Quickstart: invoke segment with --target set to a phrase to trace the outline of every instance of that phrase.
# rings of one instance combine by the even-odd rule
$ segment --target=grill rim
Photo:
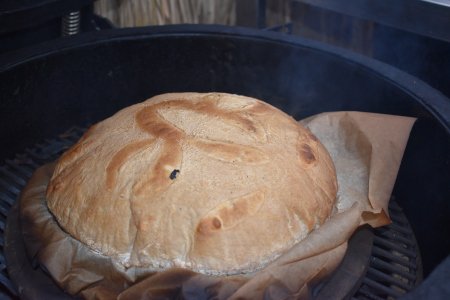
[[[35,59],[40,59],[46,56],[67,51],[71,51],[85,47],[100,45],[106,43],[179,36],[180,37],[198,36],[207,37],[231,37],[252,40],[285,44],[294,47],[299,47],[321,52],[340,59],[349,64],[354,64],[368,72],[386,80],[411,96],[438,120],[450,135],[450,99],[420,79],[385,63],[370,58],[338,47],[296,36],[270,31],[264,31],[256,29],[218,25],[183,24],[184,25],[175,25],[153,26],[134,28],[110,29],[73,36],[26,48],[0,56],[0,74]]]

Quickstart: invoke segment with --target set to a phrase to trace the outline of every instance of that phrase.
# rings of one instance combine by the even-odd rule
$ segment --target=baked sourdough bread
[[[218,93],[174,93],[161,95],[122,110],[111,117],[91,127],[78,142],[60,158],[47,190],[48,206],[62,229],[97,253],[107,256],[126,267],[143,267],[158,271],[172,267],[184,267],[204,274],[225,275],[253,272],[263,267],[286,251],[329,217],[335,203],[337,185],[334,165],[327,151],[311,132],[281,111],[259,100],[241,96]]]

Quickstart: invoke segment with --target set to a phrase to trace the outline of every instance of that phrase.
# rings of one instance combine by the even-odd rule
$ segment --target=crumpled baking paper
[[[320,114],[300,121],[315,134],[328,150],[336,167],[339,188],[336,209],[328,221],[263,269],[251,274],[225,277],[204,275],[181,269],[173,269],[157,273],[149,272],[142,268],[125,268],[106,257],[95,253],[63,231],[58,225],[46,206],[45,192],[55,164],[45,165],[37,170],[20,197],[20,208],[22,231],[29,258],[36,258],[59,286],[70,294],[90,299],[207,299],[307,299],[311,297],[312,287],[331,273],[340,263],[346,251],[348,239],[360,225],[369,224],[374,227],[389,224],[388,204],[414,118],[359,112],[333,112]]]

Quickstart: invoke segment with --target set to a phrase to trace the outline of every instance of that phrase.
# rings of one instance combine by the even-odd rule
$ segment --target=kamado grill
[[[0,229],[2,233],[0,259],[0,277],[1,295],[6,298],[25,296],[60,298],[64,295],[34,260],[26,257],[15,208],[11,210],[20,192],[36,168],[54,160],[79,139],[88,125],[105,118],[121,108],[164,92],[191,91],[220,91],[246,95],[262,99],[299,119],[324,111],[355,110],[417,117],[404,157],[390,204],[392,224],[377,229],[361,228],[352,237],[344,260],[330,279],[314,289],[316,299],[342,298],[357,299],[396,299],[418,287],[450,252],[449,229],[450,165],[450,100],[420,80],[385,64],[333,47],[299,38],[265,31],[217,26],[182,25],[174,26],[102,31],[56,41],[3,56],[0,61],[1,126],[0,171]]]

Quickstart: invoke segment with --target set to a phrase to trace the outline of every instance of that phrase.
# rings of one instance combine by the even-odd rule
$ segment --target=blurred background
[[[258,28],[265,30],[279,31],[320,41],[374,58],[394,66],[422,79],[448,96],[450,95],[450,0],[240,0],[76,0],[2,0],[0,4],[0,53],[39,43],[66,35],[71,35],[94,30],[101,30],[116,27],[137,27],[141,26],[191,23],[200,24],[217,24]]]
[[[378,59],[423,79],[450,97],[450,1],[396,0],[387,1],[333,0],[295,0],[225,0],[219,1],[197,0],[97,0],[94,6],[95,13],[108,19],[116,27],[129,27],[186,23],[217,24],[251,27],[279,31],[321,41]]]
[[[396,0],[387,1],[333,0],[296,0],[223,0],[219,1],[197,0],[97,0],[94,6],[95,13],[108,19],[116,27],[128,27],[187,23],[216,24],[251,27],[279,31],[321,41],[375,58],[406,71],[426,81],[449,96],[450,88],[450,1]]]

